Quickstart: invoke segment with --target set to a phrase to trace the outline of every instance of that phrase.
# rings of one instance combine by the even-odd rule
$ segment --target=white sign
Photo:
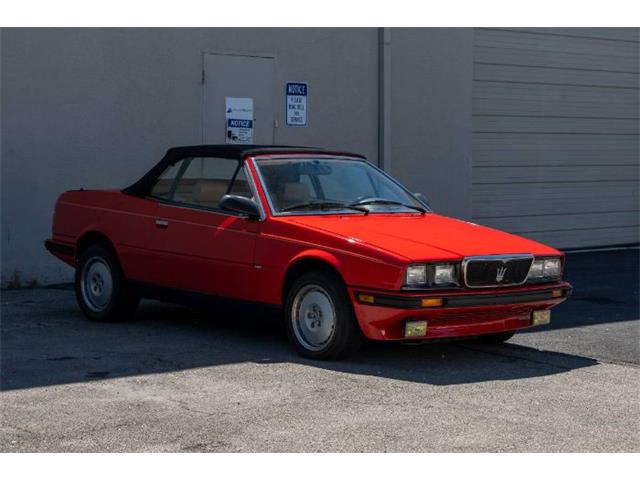
[[[253,98],[248,98],[226,97],[225,106],[226,118],[225,127],[226,129],[225,142],[229,144],[253,144],[254,134]]]
[[[307,110],[308,84],[303,82],[286,82],[286,126],[292,126],[303,127],[307,126]]]

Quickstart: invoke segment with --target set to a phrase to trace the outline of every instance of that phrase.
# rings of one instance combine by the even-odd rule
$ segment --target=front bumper
[[[407,321],[427,320],[427,335],[410,340],[470,336],[528,328],[532,326],[532,312],[538,310],[547,310],[565,301],[571,292],[571,285],[566,282],[555,282],[551,284],[521,286],[512,288],[490,289],[483,291],[454,290],[435,292],[387,292],[361,288],[348,288],[356,316],[364,334],[370,339],[383,340],[405,340],[404,328]],[[441,306],[429,307],[422,307],[424,299],[442,299]]]

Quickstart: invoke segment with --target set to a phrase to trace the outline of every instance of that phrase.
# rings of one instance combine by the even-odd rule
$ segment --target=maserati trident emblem
[[[503,279],[506,272],[507,268],[506,266],[502,266],[497,269],[496,280],[496,282],[500,283]]]

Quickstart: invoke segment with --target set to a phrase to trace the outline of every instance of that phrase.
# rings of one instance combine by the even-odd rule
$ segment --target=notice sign
[[[308,87],[307,83],[301,82],[286,82],[286,126],[294,126],[303,127],[307,126],[307,109]]]
[[[253,144],[254,134],[253,99],[247,98],[226,97],[225,105],[226,119],[226,129],[225,142],[229,144]]]

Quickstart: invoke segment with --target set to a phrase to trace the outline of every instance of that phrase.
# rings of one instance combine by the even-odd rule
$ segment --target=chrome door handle
[[[169,226],[169,222],[167,220],[157,219],[155,221],[156,226],[159,228],[165,229]]]

